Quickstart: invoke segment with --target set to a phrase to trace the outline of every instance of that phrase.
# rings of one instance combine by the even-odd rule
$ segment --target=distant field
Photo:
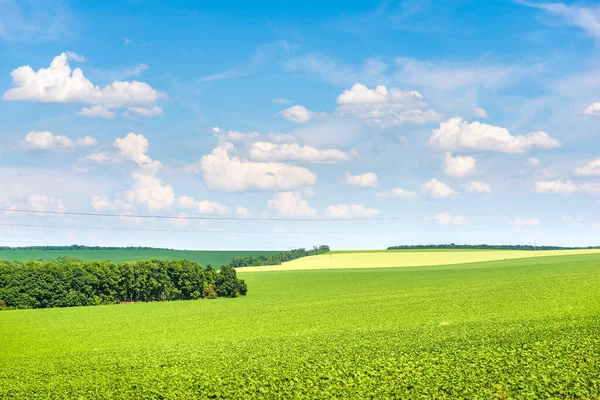
[[[586,254],[561,257],[544,257],[447,266],[240,273],[250,288],[246,298],[152,303],[60,309],[0,311],[0,399],[77,398],[88,399],[269,398],[375,398],[588,399],[600,397],[600,255]]]
[[[33,259],[53,260],[62,256],[71,256],[79,258],[83,261],[104,260],[115,262],[154,259],[166,260],[185,259],[198,262],[204,266],[211,264],[216,267],[226,264],[235,256],[257,256],[278,252],[276,251],[196,251],[157,249],[148,250],[124,250],[0,250],[0,260],[12,260],[23,261]]]
[[[334,269],[379,268],[456,264],[525,258],[569,255],[592,254],[600,254],[600,249],[528,251],[516,250],[473,250],[435,249],[435,250],[355,251],[336,251],[321,255],[306,257],[273,266],[248,267],[237,269],[241,272],[277,271],[286,270]]]

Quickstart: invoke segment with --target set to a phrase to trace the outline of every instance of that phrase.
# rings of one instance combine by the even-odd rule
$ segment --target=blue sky
[[[600,241],[600,156],[598,132],[600,117],[600,8],[592,2],[467,1],[279,2],[114,1],[102,2],[0,0],[0,209],[144,215],[227,217],[235,220],[147,220],[1,212],[0,245],[54,244],[139,245],[202,249],[283,248],[328,244],[335,248],[379,248],[399,244],[448,243],[526,243],[597,246]]]

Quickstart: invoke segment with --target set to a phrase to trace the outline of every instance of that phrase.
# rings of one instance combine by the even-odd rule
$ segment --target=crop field
[[[0,311],[0,398],[157,399],[201,398],[447,398],[515,399],[524,398],[599,398],[600,389],[600,253],[564,256],[542,257],[453,265],[393,268],[344,269],[238,273],[248,284],[249,294],[244,298],[11,311]]]
[[[16,261],[37,260],[53,260],[62,256],[72,256],[84,261],[104,260],[114,262],[132,261],[153,259],[164,260],[172,260],[185,259],[198,262],[204,266],[210,264],[217,268],[224,264],[229,263],[233,257],[240,256],[258,256],[277,252],[275,251],[201,251],[158,249],[136,250],[128,250],[124,249],[114,250],[41,250],[26,249],[28,250],[0,250],[0,260],[12,260]]]
[[[424,266],[457,264],[536,257],[571,255],[582,254],[600,254],[600,249],[527,251],[521,250],[441,250],[437,250],[357,251],[335,251],[325,254],[301,258],[278,265],[272,266],[246,267],[238,269],[238,271],[250,272],[269,271],[296,270],[327,269],[378,268]]]

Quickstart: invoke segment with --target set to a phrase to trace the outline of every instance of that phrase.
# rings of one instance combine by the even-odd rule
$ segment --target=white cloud
[[[241,207],[237,207],[236,212],[237,215],[242,218],[246,218],[249,216],[249,212],[247,208],[243,207],[239,206]]]
[[[569,194],[577,192],[580,190],[578,186],[568,180],[567,181],[556,180],[552,181],[539,181],[535,183],[535,187],[534,192],[542,194]]]
[[[261,135],[257,132],[241,133],[243,132],[229,130],[225,132],[219,128],[213,128],[213,132],[217,137],[220,142],[249,142],[254,141],[259,139]]]
[[[161,107],[156,105],[148,108],[142,107],[130,107],[125,111],[122,114],[123,117],[131,117],[138,116],[149,117],[162,115],[163,111]]]
[[[379,198],[387,198],[396,197],[408,199],[415,199],[419,198],[418,194],[416,192],[412,191],[405,190],[399,187],[395,188],[394,188],[389,192],[379,192],[375,195]]]
[[[278,113],[280,115],[285,119],[292,122],[299,124],[304,124],[308,122],[314,118],[319,118],[325,115],[322,113],[316,113],[300,105],[294,105]]]
[[[37,211],[50,211],[63,212],[67,210],[62,199],[58,198],[54,198],[37,193],[36,194],[32,194],[26,197],[24,200],[16,202],[6,202],[2,205],[6,208],[17,209],[29,209]],[[11,213],[9,210],[5,213]]]
[[[106,196],[93,196],[90,200],[92,207],[97,211],[106,211],[104,210],[113,211],[129,211],[127,212],[135,211],[135,206],[118,199],[112,202],[109,197],[105,195]]]
[[[585,108],[583,112],[584,115],[593,116],[600,116],[600,102],[594,102],[594,103]]]
[[[306,168],[282,163],[268,162],[254,162],[238,157],[233,157],[229,154],[235,149],[231,143],[222,143],[209,154],[202,157],[199,161],[191,166],[192,172],[201,172],[208,187],[228,191],[241,191],[249,189],[272,190],[287,190],[300,187],[314,185],[317,179],[316,175]]]
[[[320,150],[310,146],[301,146],[297,143],[289,143],[279,144],[261,141],[253,143],[250,150],[250,159],[257,161],[287,161],[285,160],[311,163],[332,164],[344,162],[350,159],[350,155],[338,149],[326,149]]]
[[[172,205],[175,201],[175,194],[173,189],[170,185],[164,184],[162,180],[157,176],[157,169],[153,165],[143,165],[139,170],[132,173],[132,177],[134,181],[133,188],[125,193],[126,199],[131,203],[145,204],[150,211],[159,211]]]
[[[438,199],[442,199],[450,197],[456,194],[456,192],[444,183],[436,179],[432,179],[422,185],[422,189],[429,194],[434,198]]]
[[[343,116],[347,115],[356,116],[376,126],[385,127],[397,126],[405,124],[422,124],[440,121],[443,117],[434,110],[428,109],[429,105],[423,100],[423,96],[418,91],[407,91],[395,88],[388,89],[383,85],[378,86],[373,90],[362,84],[356,82],[350,90],[345,90],[337,98],[338,107],[337,113]]]
[[[507,218],[507,222],[511,224],[512,226],[516,228],[525,227],[532,227],[539,226],[540,222],[538,218],[522,219],[518,217],[511,219]]]
[[[121,154],[127,158],[130,159],[138,164],[148,164],[152,163],[152,159],[146,154],[149,147],[149,141],[141,134],[135,134],[130,132],[123,138],[116,138],[113,146],[120,150]]]
[[[476,117],[484,119],[486,119],[488,118],[488,114],[486,110],[482,108],[478,107],[479,108],[476,108],[474,113]]]
[[[149,67],[146,63],[142,63],[137,65],[132,68],[126,70],[125,72],[125,76],[129,77],[130,76],[137,76],[141,74],[144,71],[150,68]]]
[[[274,198],[267,203],[269,209],[275,209],[278,216],[287,217],[301,217],[305,216],[310,217],[317,217],[317,211],[309,205],[307,201],[302,198],[302,193],[299,191],[286,191],[284,192],[279,192],[274,194]]]
[[[68,60],[76,62],[85,62],[88,60],[84,56],[71,51],[67,51],[65,52]]]
[[[346,171],[344,185],[349,186],[366,187],[370,187],[374,188],[378,186],[378,178],[376,174],[372,172],[361,174],[353,175]]]
[[[470,192],[475,193],[490,193],[492,192],[490,187],[488,183],[476,181],[471,181],[465,185],[466,189]]]
[[[222,130],[218,127],[214,127],[213,126],[212,131],[215,134],[219,134],[221,131]]]
[[[528,166],[535,167],[540,165],[540,160],[537,158],[530,158],[526,161],[526,165]]]
[[[226,207],[219,203],[215,202],[205,201],[207,200],[199,201],[195,201],[192,197],[186,196],[180,196],[177,200],[177,206],[183,209],[194,212],[202,214],[226,214],[230,211]]]
[[[372,208],[367,208],[361,204],[341,204],[333,206],[329,206],[326,211],[326,215],[335,218],[349,218],[351,217],[366,218],[378,215],[380,214],[380,210]]]
[[[505,153],[523,153],[529,151],[534,148],[550,149],[560,147],[561,143],[542,131],[533,132],[526,135],[512,135],[507,129],[483,123],[477,122],[469,123],[462,120],[462,118],[456,117],[441,123],[439,128],[433,130],[433,133],[429,140],[429,145],[435,147],[447,150],[468,150],[495,151]]]
[[[107,110],[119,108],[125,108],[136,114],[141,115],[140,109],[155,110],[149,114],[156,115],[157,100],[167,95],[154,89],[146,83],[135,81],[116,81],[102,88],[95,85],[85,77],[82,70],[78,68],[72,70],[69,64],[67,53],[62,53],[53,59],[49,67],[35,71],[28,65],[19,67],[11,72],[14,87],[6,91],[3,95],[3,101],[28,101],[46,103],[79,103],[94,106],[100,106]],[[90,116],[96,114],[103,116],[99,109],[87,107],[78,112],[82,115]]]
[[[91,147],[97,145],[97,141],[95,138],[88,136],[74,140],[66,136],[60,135],[55,135],[47,131],[30,131],[25,137],[22,143],[22,147],[26,149],[33,150],[62,151],[75,149],[77,147]]]
[[[518,3],[531,7],[543,10],[563,18],[567,24],[578,27],[584,31],[590,36],[596,39],[600,39],[600,8],[595,8],[581,7],[573,5],[568,5],[564,3],[549,3],[531,2],[522,0]]]
[[[97,105],[97,106],[88,107],[84,107],[80,110],[76,111],[76,115],[86,117],[99,117],[109,119],[115,118],[116,114],[112,111],[105,107]]]
[[[287,104],[291,103],[291,100],[280,98],[275,98],[271,101],[274,103],[279,104]]]
[[[574,174],[580,176],[600,176],[600,158],[597,159],[590,162],[586,165],[584,166],[575,168],[573,171]]]
[[[431,216],[425,218],[426,221],[434,221],[442,225],[451,225],[449,224],[457,225],[466,223],[466,218],[463,216],[454,216],[450,214],[446,213],[438,213],[437,215]]]
[[[476,172],[476,159],[471,156],[459,156],[453,157],[451,153],[447,152],[446,151],[443,163],[444,172],[446,175],[458,178],[463,178],[473,174]]]

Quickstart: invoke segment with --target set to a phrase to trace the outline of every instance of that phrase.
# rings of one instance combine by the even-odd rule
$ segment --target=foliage
[[[470,245],[457,245],[453,243],[448,244],[412,245],[400,245],[388,247],[387,250],[399,250],[422,249],[474,249],[483,250],[487,249],[494,250],[532,250],[530,251],[539,250],[564,250],[587,249],[600,249],[600,246],[574,247],[550,246],[517,245],[490,245],[486,244]]]
[[[121,263],[117,264],[106,261],[82,262],[72,257],[62,257],[55,261],[0,262],[0,299],[6,308],[47,308],[110,304],[122,302],[181,300],[196,299],[207,297],[235,297],[246,294],[247,289],[245,283],[237,278],[235,269],[224,265],[221,271],[217,271],[210,267],[203,269],[198,263],[186,260],[169,261],[151,260]]]
[[[234,257],[231,261],[229,265],[235,268],[254,266],[279,265],[285,262],[308,256],[323,254],[329,252],[330,250],[329,246],[325,245],[318,246],[320,247],[315,247],[311,250],[307,250],[303,248],[296,249],[279,253],[270,254],[258,256],[254,256]]]
[[[591,399],[600,397],[600,295],[600,255],[585,255],[535,258],[436,267],[237,273],[253,287],[248,296],[234,301],[142,303],[128,305],[0,312],[1,349],[0,354],[0,398],[172,399],[185,398],[305,398],[316,399],[343,398],[534,399]]]
[[[203,250],[199,251],[191,250],[177,250],[153,248],[129,248],[107,247],[69,246],[39,246],[33,247],[12,248],[8,247],[0,248],[0,260],[26,261],[31,260],[54,260],[58,257],[69,256],[85,261],[105,260],[115,262],[155,259],[162,260],[173,260],[186,259],[198,262],[203,265],[212,264],[218,266],[229,263],[233,257],[246,256],[257,256],[275,253],[275,251],[221,251]]]

